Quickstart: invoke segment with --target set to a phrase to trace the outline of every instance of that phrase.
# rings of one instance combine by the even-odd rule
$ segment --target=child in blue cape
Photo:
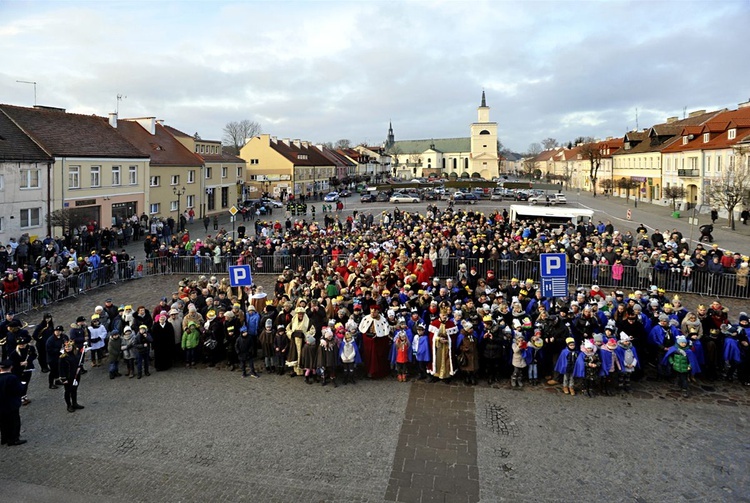
[[[362,360],[360,354],[356,341],[354,339],[354,330],[348,329],[339,347],[339,355],[343,368],[343,384],[345,385],[349,382],[356,384],[354,373],[357,364],[361,364]]]
[[[427,367],[430,360],[430,348],[426,331],[426,326],[421,321],[416,325],[416,329],[412,341],[412,348],[413,361],[417,362],[419,375],[418,380],[423,380],[427,378]]]
[[[630,392],[630,385],[631,377],[636,368],[640,367],[637,353],[635,348],[632,344],[632,338],[624,332],[621,332],[619,341],[615,350],[615,354],[618,364],[618,386],[622,391]]]
[[[601,359],[597,351],[597,347],[592,340],[585,340],[581,348],[581,352],[576,361],[574,372],[574,377],[583,379],[585,390],[588,397],[593,397],[593,388],[596,382],[599,378],[599,374],[602,364]]]
[[[554,370],[559,374],[563,376],[563,393],[568,394],[575,395],[574,378],[574,372],[579,353],[576,349],[575,344],[575,339],[569,336],[565,341],[567,347],[562,350],[559,356]]]
[[[672,370],[677,376],[679,385],[683,392],[684,397],[689,396],[688,391],[688,374],[694,375],[701,371],[696,357],[692,350],[689,348],[687,338],[683,335],[679,335],[676,340],[676,344],[669,349],[664,357],[661,361],[662,365],[670,365]]]

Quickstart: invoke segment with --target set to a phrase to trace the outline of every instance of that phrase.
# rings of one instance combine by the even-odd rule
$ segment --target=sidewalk
[[[633,232],[642,223],[651,231],[658,229],[662,231],[666,229],[675,229],[681,232],[685,238],[691,239],[691,226],[692,228],[692,239],[691,248],[697,244],[700,237],[699,226],[711,223],[710,215],[696,213],[697,225],[691,225],[688,217],[693,217],[694,210],[690,210],[681,214],[681,218],[677,219],[672,217],[672,207],[642,201],[638,201],[636,209],[634,199],[627,200],[619,197],[598,195],[595,199],[590,192],[582,192],[570,191],[566,193],[570,205],[582,206],[595,211],[595,221],[610,219],[617,230],[629,230]],[[742,225],[738,218],[735,225],[737,230],[733,231],[727,226],[727,218],[719,218],[714,225],[713,239],[723,250],[738,251],[744,255],[750,254],[750,225]],[[631,221],[627,220],[627,209],[631,209]]]

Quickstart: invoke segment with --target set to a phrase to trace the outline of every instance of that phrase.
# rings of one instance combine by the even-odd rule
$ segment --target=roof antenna
[[[34,107],[36,107],[37,103],[37,82],[33,81],[18,80],[15,82],[19,83],[32,84],[34,87]]]
[[[640,130],[639,129],[638,113],[638,109],[636,106],[635,113],[636,127],[636,131]]]
[[[126,99],[128,97],[121,94],[117,94],[117,101],[116,110],[116,114],[119,118],[119,104],[122,99]]]
[[[687,109],[686,105],[684,108],[683,106],[683,119],[687,118],[686,117],[686,107]]]

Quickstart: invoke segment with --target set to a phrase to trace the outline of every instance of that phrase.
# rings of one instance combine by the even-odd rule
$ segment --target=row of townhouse
[[[740,167],[750,169],[750,102],[740,103],[736,110],[694,111],[684,118],[670,117],[665,122],[640,130],[626,133],[623,138],[609,138],[594,145],[599,151],[600,167],[597,174],[597,192],[605,191],[602,187],[608,184],[612,193],[623,197],[632,196],[655,203],[667,205],[672,203],[665,195],[665,189],[676,186],[685,188],[685,197],[679,203],[682,208],[687,209],[700,205],[711,206],[708,187],[719,179],[725,171]],[[589,146],[578,145],[572,148],[557,148],[543,151],[529,161],[542,175],[566,180],[569,188],[592,191],[590,161],[583,150]]]
[[[197,135],[189,136],[152,118],[119,119],[115,113],[106,117],[68,113],[63,109],[38,106],[31,108],[0,104],[0,242],[25,233],[33,236],[59,234],[62,229],[52,224],[61,218],[69,227],[94,222],[103,228],[121,224],[132,215],[178,219],[180,214],[192,209],[197,218],[226,211],[246,195],[245,162],[238,157],[224,154],[220,142],[201,140]]]
[[[240,150],[240,156],[247,164],[248,188],[251,194],[266,194],[271,197],[285,199],[291,195],[310,195],[331,191],[332,180],[353,180],[358,177],[374,182],[388,177],[390,172],[390,159],[382,147],[358,146],[353,148],[331,149],[321,145],[315,145],[308,141],[287,138],[279,139],[268,134],[262,134],[249,139]]]

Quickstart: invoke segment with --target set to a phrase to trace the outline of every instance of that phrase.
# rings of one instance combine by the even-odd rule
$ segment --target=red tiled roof
[[[51,156],[122,158],[141,158],[149,156],[141,151],[116,132],[108,123],[108,119],[98,116],[69,113],[60,110],[27,108],[8,105],[0,105],[0,109],[9,117],[32,139],[46,150]]]
[[[160,124],[156,124],[153,136],[137,122],[123,119],[118,121],[116,131],[143,152],[151,157],[151,166],[176,166],[199,167],[204,164],[202,159],[184,146]]]
[[[750,132],[750,107],[735,110],[723,111],[707,122],[701,129],[698,134],[694,133],[687,133],[682,135],[694,134],[694,138],[684,145],[682,141],[675,141],[662,151],[666,153],[671,152],[691,151],[700,150],[711,150],[729,148],[739,142],[743,136]],[[728,136],[728,130],[736,127],[737,130],[735,138],[730,140]],[[704,143],[702,133],[706,132],[711,133],[709,141]]]
[[[10,161],[45,162],[51,160],[51,157],[30,138],[8,117],[0,109],[0,161]]]
[[[323,155],[317,148],[310,144],[306,147],[301,143],[299,147],[291,141],[288,145],[282,141],[272,142],[271,140],[270,147],[286,158],[296,166],[331,166],[332,162]],[[299,154],[306,155],[306,158],[299,159]]]

